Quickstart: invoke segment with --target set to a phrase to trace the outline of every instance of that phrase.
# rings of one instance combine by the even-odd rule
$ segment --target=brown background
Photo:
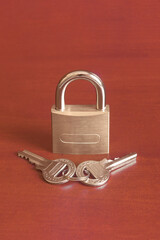
[[[18,1],[6,0],[0,2],[0,110],[0,144],[1,148],[0,163],[0,239],[4,240],[39,239],[51,240],[62,239],[83,239],[138,240],[143,239],[155,240],[159,239],[160,230],[159,207],[159,138],[159,112],[160,40],[160,2],[155,0],[136,0],[132,1],[122,0],[62,0],[26,0]],[[50,159],[64,157],[72,160],[77,164],[87,159],[100,160],[106,155],[86,156],[51,154],[51,132],[50,109],[54,102],[55,91],[57,83],[64,74],[77,69],[88,70],[98,74],[105,83],[107,95],[106,102],[110,105],[111,113],[111,122],[110,157],[117,157],[134,151],[138,153],[137,164],[111,176],[107,185],[98,188],[88,187],[79,183],[69,183],[60,186],[48,184],[42,180],[41,173],[36,171],[34,167],[26,161],[16,156],[16,151],[26,149]],[[96,100],[93,86],[87,82],[79,81],[71,84],[67,89],[66,98],[67,103],[93,104]]]

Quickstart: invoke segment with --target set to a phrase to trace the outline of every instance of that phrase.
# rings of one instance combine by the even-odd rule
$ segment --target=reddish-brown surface
[[[159,240],[160,229],[159,208],[159,171],[160,166],[158,141],[159,133],[159,94],[160,86],[159,82],[160,74],[160,27],[159,22],[160,2],[155,0],[132,1],[122,0],[68,0],[60,1],[29,0],[15,1],[1,1],[0,16],[0,111],[0,144],[1,148],[0,161],[0,240],[31,240],[84,239],[137,240]],[[111,114],[111,124],[110,157],[117,157],[134,151],[138,153],[137,164],[116,174],[112,174],[108,184],[100,188],[88,187],[79,183],[69,183],[65,185],[50,185],[42,180],[41,173],[36,171],[32,165],[16,156],[18,150],[27,149],[50,159],[61,158],[62,154],[51,154],[51,132],[50,109],[54,101],[56,85],[61,77],[68,72],[76,69],[86,69],[99,75],[105,83],[107,94],[106,103],[110,104]],[[95,90],[88,82],[78,81],[68,87],[66,97],[67,103],[95,103]],[[86,159],[101,160],[105,155],[87,156],[62,155],[72,160],[77,164]]]

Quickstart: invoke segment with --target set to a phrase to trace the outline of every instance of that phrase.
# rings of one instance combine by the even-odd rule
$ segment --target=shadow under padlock
[[[53,105],[51,109],[52,123],[52,149],[53,153],[74,154],[98,154],[109,153],[109,105],[105,105],[105,90],[104,85],[101,79],[96,75],[90,72],[84,71],[75,71],[68,74],[62,78],[57,86],[56,91],[55,105]],[[77,80],[78,79],[87,80],[93,84],[96,90],[97,98],[97,105],[65,105],[65,92],[66,88],[70,82]]]

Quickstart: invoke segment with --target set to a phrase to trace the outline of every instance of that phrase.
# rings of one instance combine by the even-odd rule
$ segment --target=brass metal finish
[[[52,123],[52,150],[54,153],[73,154],[100,154],[109,152],[109,105],[105,105],[105,91],[103,83],[99,77],[92,73],[84,71],[76,71],[66,75],[60,82],[57,87],[56,96],[56,105],[53,105],[51,109]],[[83,79],[88,80],[95,86],[97,94],[97,105],[65,105],[64,98],[65,90],[68,84],[77,79]]]

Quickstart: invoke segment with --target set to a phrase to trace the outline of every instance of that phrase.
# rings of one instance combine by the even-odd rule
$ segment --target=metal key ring
[[[89,180],[90,175],[89,170],[88,172],[85,168],[84,173],[88,174],[84,176],[78,176],[74,177],[66,175],[66,171],[67,172],[65,169],[62,173],[62,177],[63,175],[67,180],[72,181],[81,181],[79,182],[87,181],[88,178]]]

